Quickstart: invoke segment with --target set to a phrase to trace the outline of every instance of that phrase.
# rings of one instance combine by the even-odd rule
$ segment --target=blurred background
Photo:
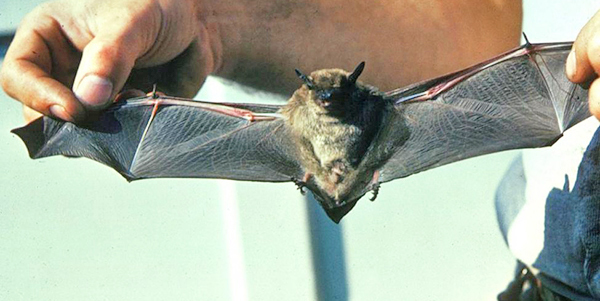
[[[511,281],[515,262],[506,248],[497,226],[493,200],[495,189],[507,167],[518,151],[505,152],[463,161],[383,185],[378,199],[373,203],[362,200],[338,226],[330,222],[316,203],[301,196],[292,183],[282,184],[247,183],[219,180],[164,179],[128,183],[116,172],[91,160],[54,157],[33,161],[28,158],[24,145],[10,130],[23,124],[20,104],[0,92],[2,109],[0,116],[0,300],[393,300],[492,300]],[[600,7],[599,1],[560,1],[526,0],[524,4],[524,29],[531,42],[573,41],[580,29]],[[206,100],[254,102],[280,98],[265,94],[250,94],[211,77],[197,98]],[[0,1],[0,34],[14,31],[22,17],[41,1]]]

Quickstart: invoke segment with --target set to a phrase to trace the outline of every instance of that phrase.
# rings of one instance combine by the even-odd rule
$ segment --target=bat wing
[[[572,84],[566,77],[564,70],[566,58],[571,48],[571,43],[528,44],[493,59],[456,73],[386,93],[395,104],[386,140],[391,141],[391,157],[381,169],[381,182],[388,181],[470,157],[511,149],[549,146],[554,143],[566,129],[590,116],[587,101],[587,91],[579,85]]]
[[[45,117],[41,118],[22,128],[13,130],[25,143],[32,158],[37,158],[55,155],[82,156],[101,162],[115,169],[129,180],[146,178],[169,177],[218,178],[242,180],[279,182],[301,177],[303,171],[296,159],[295,150],[281,118],[277,117],[278,106],[243,104],[218,104],[186,100],[169,97],[152,97],[148,96],[118,103],[85,125],[77,125]]]

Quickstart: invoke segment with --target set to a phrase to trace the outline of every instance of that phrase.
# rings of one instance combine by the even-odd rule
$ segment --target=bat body
[[[394,104],[373,87],[367,86],[356,80],[365,67],[362,62],[352,74],[339,69],[330,69],[314,71],[309,77],[297,72],[306,83],[295,92],[287,104],[280,111],[295,143],[304,172],[302,180],[294,180],[299,187],[307,186],[331,215],[350,210],[359,198],[365,194],[365,190],[378,189],[378,174],[377,167],[372,165],[386,161],[382,158],[365,159],[370,155],[377,153],[376,148],[381,144],[378,140],[378,134],[383,128],[385,118],[394,108]]]
[[[292,96],[286,105],[214,103],[181,99],[153,94],[117,102],[99,116],[79,125],[44,117],[13,131],[25,141],[32,159],[54,155],[84,156],[103,163],[115,169],[129,180],[163,177],[223,178],[241,180],[279,182],[293,181],[301,188],[309,188],[333,221],[337,222],[369,191],[377,192],[381,183],[470,157],[509,149],[547,146],[556,141],[565,130],[589,116],[586,88],[568,82],[564,73],[564,63],[571,47],[571,43],[528,44],[490,60],[458,72],[396,90],[384,93],[357,80],[364,67],[362,62],[352,73],[337,69],[317,70],[308,76],[296,71],[304,83]]]

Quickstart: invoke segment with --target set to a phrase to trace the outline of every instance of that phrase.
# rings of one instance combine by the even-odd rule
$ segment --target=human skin
[[[148,91],[155,82],[159,90],[172,95],[191,97],[199,90],[207,75],[212,74],[260,89],[288,95],[301,84],[293,70],[298,68],[307,72],[317,69],[334,67],[351,70],[360,60],[368,63],[361,79],[385,91],[463,68],[517,46],[520,38],[522,12],[520,1],[508,0],[471,1],[417,0],[367,2],[334,0],[252,0],[116,0],[94,1],[68,0],[46,3],[32,11],[22,22],[7,53],[0,71],[0,82],[7,94],[24,104],[26,118],[31,119],[44,114],[72,121],[82,121],[87,113],[104,109],[122,88],[135,88]]]
[[[596,118],[600,119],[600,81],[597,77],[600,72],[600,12],[597,12],[588,22],[580,32],[574,43],[572,50],[568,57],[566,69],[568,78],[572,81],[578,83],[587,83],[591,82],[589,90],[589,95],[590,111]]]

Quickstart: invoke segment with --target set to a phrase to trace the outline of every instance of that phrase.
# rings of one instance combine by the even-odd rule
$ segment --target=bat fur
[[[84,156],[113,167],[129,180],[164,177],[220,178],[243,180],[279,182],[290,181],[311,191],[333,221],[337,222],[350,211],[361,197],[371,190],[376,195],[382,183],[467,158],[508,149],[548,146],[555,142],[565,130],[591,115],[587,107],[587,88],[569,82],[564,75],[564,64],[572,43],[528,44],[461,71],[385,93],[357,80],[365,65],[361,62],[352,73],[337,69],[317,70],[308,75],[295,71],[304,82],[284,106],[257,104],[209,103],[153,94],[120,101],[87,124],[76,125],[47,117],[41,118],[24,127],[12,131],[23,139],[32,159],[55,155]]]

